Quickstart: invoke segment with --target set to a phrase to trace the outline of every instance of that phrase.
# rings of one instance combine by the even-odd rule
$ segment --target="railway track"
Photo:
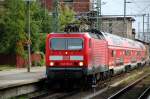
[[[79,92],[78,90],[80,90],[78,88],[74,88],[66,87],[68,88],[63,88],[59,86],[57,86],[57,84],[52,85],[54,86],[45,85],[44,88],[40,89],[37,91],[30,93],[14,97],[14,99],[19,99],[23,97],[23,98],[28,99],[61,99],[67,97],[68,97]]]
[[[76,90],[68,92],[66,91],[67,92],[63,91],[44,91],[42,90],[41,92],[37,92],[31,93],[24,95],[16,97],[14,97],[14,99],[18,99],[24,97],[22,98],[33,99],[60,99],[71,96],[72,95],[77,93],[79,91]]]
[[[41,93],[37,93],[37,95],[34,94],[32,97],[32,95],[28,95],[28,97],[26,98],[31,99],[78,99],[80,97],[81,99],[81,97],[85,97],[90,94],[86,94],[92,91],[90,90],[92,89],[83,89],[83,86],[82,86],[78,89],[71,90],[69,91],[65,91],[62,89],[57,89],[59,90],[54,89],[44,90],[46,91],[41,90]],[[120,79],[122,79],[127,76],[133,74],[135,74],[133,70],[132,72],[134,73],[128,73],[122,74],[115,76],[110,79],[105,79],[107,80],[101,81],[97,84],[99,85],[95,85],[99,88],[96,88],[96,91],[101,90],[106,87],[113,83],[118,82],[120,82]],[[142,77],[143,79],[145,78],[149,75],[150,75],[149,73],[147,76]],[[111,98],[109,99],[113,99],[115,98]],[[95,96],[90,97],[92,98]],[[137,72],[138,76],[140,73],[138,74]],[[140,81],[141,80],[137,81],[140,82]],[[137,71],[136,69],[135,72]],[[83,96],[82,95],[83,92]],[[85,96],[84,94],[85,92]],[[74,97],[76,98],[73,98]]]
[[[80,92],[77,92],[79,93],[70,97],[64,98],[65,99],[82,99],[80,98],[85,99],[92,99],[90,98],[95,99],[95,97],[96,96],[97,96],[103,93],[109,89],[110,87],[109,86],[116,83],[116,82],[120,82],[121,84],[120,80],[121,81],[127,76],[131,74],[135,74],[133,73],[132,72],[138,71],[136,70],[131,72],[126,73],[119,74],[105,80],[101,81],[98,83],[97,84],[95,89],[91,89],[83,90],[84,91],[80,90]],[[103,99],[104,98],[96,98],[97,99]],[[139,72],[138,76],[140,74]],[[104,99],[107,99],[105,97]]]
[[[148,96],[150,99],[150,86],[137,98],[140,99],[148,99]]]
[[[71,91],[69,92],[59,92],[52,94],[49,95],[45,97],[39,98],[33,98],[36,99],[60,99],[71,96],[72,95],[77,93],[77,91]]]
[[[130,94],[128,93],[132,94],[136,94],[135,93],[131,93],[130,92],[130,89],[131,91],[134,87],[135,89],[135,86],[139,85],[140,86],[145,86],[143,85],[142,85],[142,81],[146,79],[150,78],[149,75],[150,77],[150,73],[145,75],[144,76],[132,83],[123,88],[117,92],[113,94],[109,97],[107,99],[131,99],[128,97],[129,98],[125,97],[128,95],[126,94]],[[144,92],[143,94],[144,96],[146,92]],[[138,99],[142,99],[144,98],[140,98]],[[149,90],[148,88],[147,90]],[[141,95],[141,97],[142,97],[142,96]],[[135,97],[135,99],[136,99],[136,98]]]

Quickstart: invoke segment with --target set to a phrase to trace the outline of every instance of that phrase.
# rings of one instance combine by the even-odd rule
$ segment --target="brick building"
[[[124,24],[124,17],[112,16],[103,16],[101,19],[101,31],[103,31],[118,35],[124,37],[131,38],[129,39],[134,39],[135,35],[135,32],[133,32],[132,27],[132,23],[136,20],[131,17],[126,17],[125,22]],[[95,16],[96,18],[97,13],[95,9],[94,4],[96,4],[96,1],[94,0],[58,0],[59,2],[59,4],[63,5],[67,5],[73,9],[77,14],[77,16],[87,16],[94,17],[92,18],[90,19],[93,19],[89,22],[91,26],[89,27],[96,27],[96,19],[94,18]],[[51,12],[52,10],[53,4],[53,0],[41,0],[42,5],[46,8]],[[90,15],[91,14],[93,15]]]
[[[91,6],[91,4],[92,0],[59,0],[59,3],[62,4],[67,5],[73,9],[76,13],[80,13],[87,12],[90,10]],[[40,0],[42,4],[42,6],[46,7],[51,13],[53,6],[53,0]]]

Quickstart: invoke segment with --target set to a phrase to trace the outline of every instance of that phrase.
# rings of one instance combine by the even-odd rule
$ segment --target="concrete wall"
[[[124,21],[124,19],[123,18],[117,19],[117,17],[113,17],[115,18],[107,18],[103,19],[102,17],[102,21],[100,22],[102,22],[101,29],[102,31],[118,35],[123,37],[127,37],[128,38],[133,39],[132,30],[132,21],[128,20],[127,19],[125,24]]]

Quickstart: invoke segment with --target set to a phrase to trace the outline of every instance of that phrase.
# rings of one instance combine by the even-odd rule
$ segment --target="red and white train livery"
[[[134,68],[141,65],[141,66],[146,63],[146,57],[145,52],[146,54],[146,49],[144,45],[142,43],[125,38],[124,38],[114,35],[107,33],[95,31],[93,32],[69,33],[52,33],[47,35],[46,44],[46,72],[48,79],[58,79],[66,77],[73,78],[78,78],[87,77],[93,75],[97,76],[98,78],[101,74],[103,76],[109,73],[110,74],[114,74]]]

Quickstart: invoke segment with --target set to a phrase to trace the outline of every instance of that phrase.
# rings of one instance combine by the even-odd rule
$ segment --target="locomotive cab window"
[[[83,47],[83,40],[81,39],[77,39],[73,38],[71,39],[67,39],[67,49],[72,50],[76,50],[84,48]]]
[[[79,38],[53,38],[54,39],[51,39],[50,43],[52,51],[53,50],[79,50],[83,49],[83,40]]]

